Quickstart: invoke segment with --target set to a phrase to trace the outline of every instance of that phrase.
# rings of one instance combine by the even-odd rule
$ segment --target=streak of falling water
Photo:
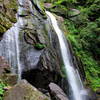
[[[19,33],[21,29],[21,28],[24,24],[23,23],[23,19],[20,17],[18,17],[17,20],[17,22],[4,34],[2,40],[0,42],[0,56],[3,56],[8,62],[11,67],[11,70],[13,74],[16,74],[17,72],[18,76],[18,80],[21,80],[21,71],[20,56],[20,52],[19,41],[20,43],[19,38]],[[22,12],[23,8],[22,10],[19,6],[18,13],[21,12]]]
[[[15,25],[9,29],[4,35],[2,40],[0,42],[0,56],[3,56],[8,62],[10,64],[12,73],[15,73],[13,74],[18,73],[20,74],[18,74],[19,76],[19,80],[21,77],[21,71],[20,73],[21,69],[20,70],[21,66],[20,68],[20,62],[19,57],[20,59],[19,51],[20,53],[19,46],[19,38],[18,40],[19,32],[18,23],[15,23],[17,24],[13,24]]]
[[[20,60],[20,47],[19,34],[21,29],[25,27],[24,26],[27,24],[27,20],[24,20],[26,19],[19,16],[17,16],[17,21],[4,35],[1,41],[0,42],[0,56],[3,56],[8,62],[11,67],[12,74],[13,72],[14,74],[17,73],[18,75],[18,80],[21,80],[21,74],[22,72]],[[17,15],[23,15],[23,11],[26,15],[27,10],[31,10],[29,11],[33,12],[32,7],[31,1],[27,0],[18,0],[19,4],[18,11]]]
[[[83,92],[86,90],[84,88],[77,69],[77,72],[74,68],[74,66],[72,62],[71,61],[71,57],[72,59],[70,52],[68,45],[68,44],[63,33],[60,29],[57,23],[57,21],[55,17],[54,18],[53,14],[47,11],[46,12],[47,14],[50,18],[54,29],[57,34],[59,40],[61,52],[64,64],[65,67],[68,80],[70,86],[72,91],[72,96],[71,100],[86,100],[84,97],[85,94],[86,96],[86,92]]]

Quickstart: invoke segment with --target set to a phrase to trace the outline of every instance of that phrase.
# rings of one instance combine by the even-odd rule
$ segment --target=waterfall
[[[18,80],[22,79],[21,78],[21,71],[20,56],[20,48],[19,44],[20,44],[19,38],[19,34],[22,26],[23,26],[23,19],[22,18],[17,16],[17,21],[8,31],[4,33],[2,40],[0,42],[0,56],[3,56],[7,61],[11,68],[11,72],[14,74],[16,74],[17,72],[18,76]],[[23,8],[22,10],[19,6],[18,13],[19,13],[23,10]]]
[[[16,23],[12,26],[14,27],[12,27],[4,34],[3,38],[0,42],[0,56],[3,56],[8,62],[8,63],[11,67],[12,74],[13,73],[15,73],[13,74],[18,73],[18,74],[20,78],[20,72],[21,74],[20,69],[20,62],[19,57],[20,59],[19,55],[20,57],[19,52],[20,52],[19,47],[19,42],[18,38],[19,34],[19,29],[18,25],[20,24]]]
[[[64,65],[65,67],[68,80],[72,93],[72,95],[71,100],[86,100],[84,96],[85,94],[86,96],[86,92],[82,93],[82,92],[86,90],[84,88],[82,82],[79,75],[78,70],[76,70],[74,69],[74,65],[71,60],[71,56],[67,41],[66,41],[65,37],[63,33],[60,29],[57,23],[57,21],[55,17],[50,12],[46,11],[47,14],[50,18],[54,29],[57,34],[59,40],[60,48],[63,60]]]

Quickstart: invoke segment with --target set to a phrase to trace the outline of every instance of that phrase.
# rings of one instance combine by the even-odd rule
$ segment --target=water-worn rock
[[[66,95],[60,87],[54,83],[50,83],[49,85],[50,91],[51,94],[53,99],[55,100],[68,100],[67,96]],[[56,99],[54,99],[54,98],[55,98]]]
[[[7,62],[4,57],[0,56],[0,75],[4,74],[5,73],[9,73],[10,72],[10,68],[8,63]]]
[[[12,86],[16,84],[18,80],[18,76],[16,74],[12,74],[11,73],[7,74],[4,74],[0,75],[0,78],[4,83],[9,85]]]
[[[39,91],[34,87],[27,82],[26,80],[23,80],[21,81],[13,87],[6,92],[4,98],[4,100],[50,100],[50,98],[46,96]]]
[[[11,85],[11,86],[16,84],[17,82],[17,77],[18,79],[17,74],[12,74],[10,68],[11,70],[11,68],[8,63],[5,59],[4,57],[0,56],[0,79],[6,84]]]
[[[88,93],[87,98],[90,100],[97,100],[97,97],[95,92],[90,88],[87,89],[87,95]]]

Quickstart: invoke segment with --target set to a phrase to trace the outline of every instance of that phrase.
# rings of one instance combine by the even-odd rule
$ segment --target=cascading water
[[[4,35],[2,40],[0,42],[0,56],[3,56],[8,62],[10,64],[12,73],[18,73],[18,74],[20,78],[20,62],[19,57],[20,59],[19,55],[20,57],[19,52],[19,39],[18,41],[19,32],[18,23],[15,23],[17,24],[13,24],[15,25],[7,31]],[[17,70],[18,68],[18,72]]]
[[[20,58],[20,54],[19,39],[19,34],[22,26],[23,27],[24,26],[23,21],[23,20],[20,16],[19,18],[18,16],[17,21],[4,35],[1,41],[0,42],[0,56],[3,56],[8,62],[11,67],[12,74],[13,72],[14,74],[17,73],[18,75],[18,80],[22,79],[21,78],[21,69]],[[18,12],[19,13],[20,13],[24,10],[19,7]]]
[[[21,50],[19,49],[22,49],[21,43],[22,43],[22,41],[20,42],[19,38],[20,34],[19,34],[21,30],[23,30],[28,23],[28,19],[26,17],[26,19],[24,18],[30,14],[31,15],[33,15],[33,11],[32,4],[31,0],[18,0],[19,5],[18,10],[17,17],[17,21],[4,35],[1,41],[0,42],[0,56],[3,56],[8,62],[8,63],[11,67],[12,74],[13,72],[14,74],[17,73],[18,75],[18,80],[22,79],[21,78],[22,70],[22,65],[20,57],[21,56],[20,53]],[[37,1],[36,3],[38,3]]]
[[[59,41],[61,52],[64,64],[65,67],[68,80],[70,86],[72,91],[72,96],[71,100],[86,100],[84,97],[85,94],[84,94],[81,92],[86,90],[84,88],[82,82],[79,75],[78,71],[74,69],[74,66],[72,62],[71,61],[71,56],[67,41],[66,41],[65,37],[63,33],[60,29],[57,23],[57,21],[55,17],[50,12],[46,11],[47,14],[50,18],[55,31],[57,34]]]

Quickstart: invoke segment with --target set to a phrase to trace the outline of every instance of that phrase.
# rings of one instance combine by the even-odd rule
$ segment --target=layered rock
[[[11,85],[11,86],[16,84],[17,82],[17,78],[18,78],[16,74],[12,74],[10,68],[10,64],[9,66],[8,62],[4,59],[5,58],[0,56],[0,80],[1,80],[6,84]]]
[[[52,99],[57,100],[68,100],[67,96],[66,95],[60,87],[54,83],[50,83],[49,86],[50,92],[52,96],[51,95]]]
[[[0,56],[0,75],[1,75],[8,72],[9,74],[10,70],[10,67],[6,60],[5,61],[4,57]]]

